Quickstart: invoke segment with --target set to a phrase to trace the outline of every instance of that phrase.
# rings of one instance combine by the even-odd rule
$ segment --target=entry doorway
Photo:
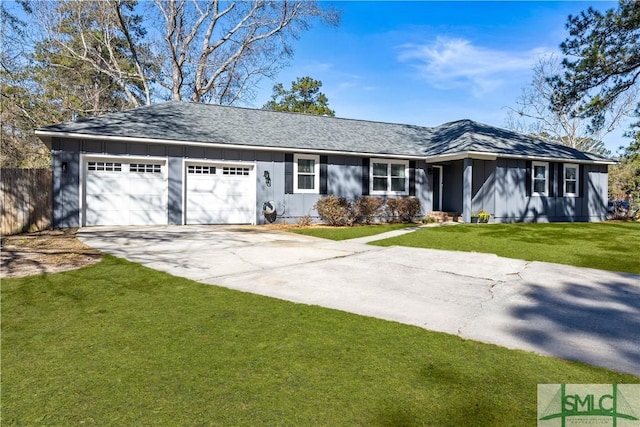
[[[443,185],[442,172],[443,166],[433,166],[432,169],[433,196],[432,206],[432,210],[436,212],[442,211],[442,191]]]

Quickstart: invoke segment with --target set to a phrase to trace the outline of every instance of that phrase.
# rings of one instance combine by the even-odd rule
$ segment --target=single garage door
[[[85,165],[85,210],[84,225],[88,226],[97,225],[162,225],[167,224],[167,197],[166,162],[162,161],[115,160],[86,160]]]
[[[186,169],[186,224],[253,224],[255,220],[255,180],[253,176],[253,166],[241,165],[187,164]]]

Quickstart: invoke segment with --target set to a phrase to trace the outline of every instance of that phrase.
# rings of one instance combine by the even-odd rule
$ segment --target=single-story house
[[[263,206],[270,201],[281,221],[293,222],[304,216],[315,217],[314,204],[324,195],[338,195],[352,200],[360,196],[418,197],[424,214],[433,211],[457,212],[466,223],[480,209],[492,214],[491,222],[599,221],[606,219],[608,159],[533,137],[463,119],[435,127],[426,127],[183,102],[168,102],[45,127],[35,132],[52,151],[53,173],[53,223],[55,227],[142,224],[265,224]]]

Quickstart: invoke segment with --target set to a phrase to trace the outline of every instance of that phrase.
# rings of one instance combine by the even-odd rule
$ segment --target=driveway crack
[[[500,280],[485,279],[491,282],[487,289],[488,294],[487,298],[481,300],[478,308],[473,315],[460,325],[456,332],[458,336],[462,336],[462,333],[464,329],[475,321],[484,311],[486,304],[490,303],[494,300],[496,296],[495,291],[496,286],[507,282]]]

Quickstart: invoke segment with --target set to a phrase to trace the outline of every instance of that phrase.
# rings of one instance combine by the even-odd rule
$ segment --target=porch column
[[[463,175],[463,207],[462,218],[465,223],[471,223],[472,196],[472,162],[473,162],[471,158],[464,158]]]

